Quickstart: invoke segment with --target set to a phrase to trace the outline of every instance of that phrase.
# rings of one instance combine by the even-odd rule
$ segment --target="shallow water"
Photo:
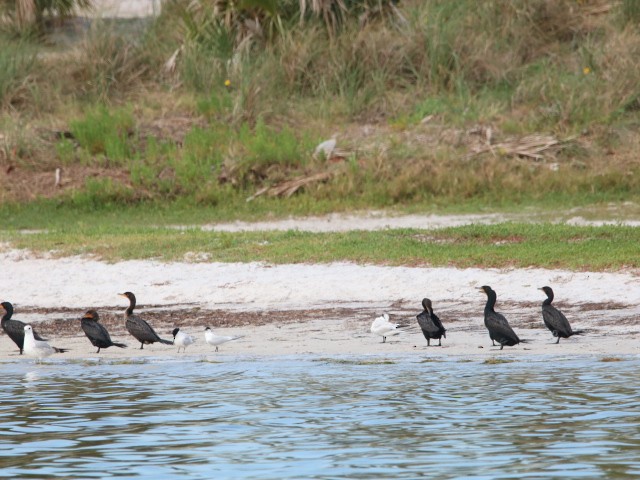
[[[639,404],[640,360],[634,357],[617,362],[603,362],[596,358],[567,359],[552,357],[489,365],[480,360],[424,362],[422,358],[402,356],[383,364],[381,357],[335,358],[286,357],[258,359],[227,358],[221,363],[172,360],[140,364],[0,363],[0,477],[41,478],[141,477],[298,479],[303,478],[603,478],[627,478],[640,475],[640,409]]]

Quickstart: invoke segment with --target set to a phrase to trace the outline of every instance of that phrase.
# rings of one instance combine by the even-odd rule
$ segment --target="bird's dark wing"
[[[438,329],[434,324],[427,311],[425,310],[416,316],[418,323],[421,329],[429,333],[437,333]]]
[[[127,317],[125,325],[130,334],[143,343],[150,343],[159,342],[164,344],[173,345],[172,341],[167,340],[160,338],[148,323],[136,315],[131,315]]]
[[[105,327],[96,321],[82,319],[81,326],[86,335],[94,346],[101,346],[101,348],[105,348],[106,346],[112,344],[111,339],[109,334]]]
[[[436,315],[425,310],[416,317],[419,325],[421,329],[431,335],[436,335],[444,333],[446,331],[442,325],[441,321]]]
[[[48,341],[47,339],[42,337],[37,333],[35,329],[32,329],[32,332],[34,336],[35,340],[42,341]]]
[[[126,327],[130,334],[142,342],[155,342],[159,340],[158,336],[150,325],[146,321],[135,315],[132,315],[128,317],[127,316]]]
[[[571,327],[567,319],[563,313],[551,305],[543,305],[542,309],[543,319],[545,324],[549,330],[558,332],[562,336],[567,337],[573,334]]]
[[[502,344],[510,345],[514,345],[520,342],[519,338],[513,330],[504,316],[496,312],[489,312],[485,318],[485,324],[490,333],[491,338]]]
[[[5,320],[2,324],[3,328],[7,334],[16,345],[22,350],[24,343],[24,328],[25,324],[23,322],[16,320]]]
[[[431,313],[431,318],[438,331],[442,333],[447,332],[438,316],[434,313]]]
[[[4,320],[3,327],[11,339],[21,348],[24,341],[24,329],[25,323],[21,321],[13,319],[8,320]],[[35,339],[42,341],[47,341],[38,334],[34,328],[32,331]]]

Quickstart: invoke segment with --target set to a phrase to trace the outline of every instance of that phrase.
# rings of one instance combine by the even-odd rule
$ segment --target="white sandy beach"
[[[529,343],[505,348],[500,354],[628,355],[640,353],[640,279],[635,271],[610,273],[531,269],[474,269],[362,266],[346,263],[323,265],[272,265],[259,263],[233,264],[180,262],[130,261],[111,264],[86,258],[44,258],[5,246],[0,252],[0,299],[14,303],[14,318],[27,322],[76,321],[88,308],[96,308],[102,317],[117,319],[128,305],[117,293],[129,290],[135,293],[141,306],[137,311],[144,319],[146,311],[182,311],[156,328],[163,338],[170,338],[171,327],[178,326],[197,338],[196,344],[188,347],[186,355],[219,355],[346,354],[393,354],[415,352],[431,355],[496,355],[499,347],[493,347],[483,324],[483,309],[486,297],[477,287],[491,285],[498,293],[497,311],[504,313],[516,332]],[[96,356],[95,349],[83,335],[78,322],[77,327],[67,329],[63,335],[48,335],[51,344],[72,350],[58,358],[117,357],[177,355],[177,347],[156,344],[139,351],[139,344],[120,327],[112,330],[112,337],[129,345],[127,349],[108,348]],[[537,288],[545,285],[553,287],[556,297],[554,304],[566,314],[574,329],[587,329],[587,334],[560,341],[560,346],[542,324],[540,306],[545,297]],[[422,297],[429,297],[448,331],[441,348],[428,347],[415,321]],[[393,320],[410,324],[400,335],[389,338],[386,344],[368,331],[373,318],[387,311]],[[221,334],[246,335],[242,339],[222,346],[219,353],[205,343],[203,331],[208,325]],[[0,338],[0,359],[18,359],[15,346],[2,331]],[[216,320],[221,312],[240,321],[219,328]],[[249,313],[262,316],[261,325],[250,325],[242,319]],[[270,321],[269,317],[287,311],[287,322]]]

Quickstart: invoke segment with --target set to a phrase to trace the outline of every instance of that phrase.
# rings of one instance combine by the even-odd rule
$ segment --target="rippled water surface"
[[[139,364],[53,364],[0,363],[0,477],[39,478],[102,478],[106,476],[175,478],[437,478],[628,478],[640,475],[640,361],[635,357],[612,363],[593,359],[544,358],[489,365],[480,360],[428,362],[414,357],[399,357],[383,363],[380,358],[312,358],[283,357],[264,359],[226,359],[220,363],[189,361],[162,361]]]

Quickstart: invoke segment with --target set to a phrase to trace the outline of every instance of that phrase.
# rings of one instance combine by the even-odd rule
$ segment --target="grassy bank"
[[[163,261],[230,262],[262,261],[272,263],[321,263],[348,261],[365,264],[420,266],[490,267],[537,267],[597,271],[640,267],[637,251],[640,235],[637,228],[616,226],[594,227],[573,227],[564,225],[507,223],[493,226],[470,226],[437,230],[390,230],[378,232],[312,233],[294,231],[230,233],[206,232],[196,228],[182,229],[123,226],[119,228],[92,226],[26,233],[3,231],[0,240],[15,247],[55,255],[91,255],[107,261],[150,259]]]
[[[179,199],[169,202],[156,201],[125,205],[112,200],[83,202],[87,193],[82,192],[80,201],[68,202],[51,199],[19,204],[13,203],[0,205],[0,230],[33,229],[52,229],[97,227],[119,229],[123,226],[157,227],[177,225],[197,225],[241,220],[248,221],[274,221],[285,218],[296,218],[334,213],[362,213],[374,209],[386,212],[390,215],[416,214],[456,215],[460,214],[501,213],[527,221],[544,222],[565,221],[577,216],[592,220],[613,222],[638,219],[640,215],[640,200],[620,202],[620,198],[598,194],[577,198],[569,194],[556,194],[542,199],[483,204],[476,199],[456,202],[420,203],[397,205],[365,201],[359,198],[346,202],[341,199],[327,199],[320,201],[309,195],[301,194],[291,204],[277,199],[260,199],[248,203],[243,197],[231,196],[217,205],[193,205],[189,200]]]
[[[143,225],[147,218],[187,218],[179,223],[374,208],[464,211],[483,209],[554,208],[639,200],[640,176],[638,122],[640,32],[634,2],[519,0],[490,2],[434,0],[408,0],[400,2],[370,2],[383,7],[337,12],[332,21],[309,10],[301,18],[298,2],[281,2],[278,10],[245,9],[217,18],[204,2],[169,2],[161,16],[146,23],[96,23],[80,38],[62,45],[46,37],[19,38],[4,31],[0,59],[0,215],[5,225],[31,228],[103,215],[135,218]],[[313,154],[318,143],[335,137],[335,149]],[[242,30],[251,20],[260,19],[260,30]],[[63,172],[57,185],[54,172],[58,167]]]

